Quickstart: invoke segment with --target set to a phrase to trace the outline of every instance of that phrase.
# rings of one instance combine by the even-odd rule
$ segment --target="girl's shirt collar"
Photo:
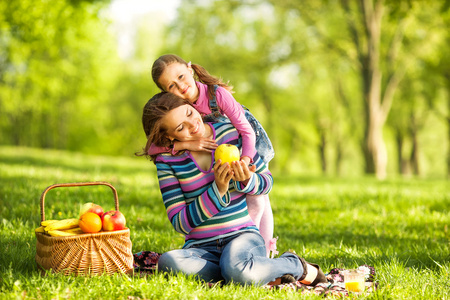
[[[195,82],[199,92],[197,100],[192,104],[197,105],[202,105],[202,103],[206,100],[208,100],[207,87],[207,85],[197,81]]]

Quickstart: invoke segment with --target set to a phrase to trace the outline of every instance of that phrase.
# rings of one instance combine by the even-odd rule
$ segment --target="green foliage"
[[[361,64],[370,49],[357,2],[347,1],[283,1],[216,1],[197,3],[183,1],[179,10],[179,16],[167,30],[167,42],[161,53],[177,53],[185,59],[202,65],[211,73],[230,81],[235,88],[235,98],[251,109],[267,130],[275,147],[276,155],[270,167],[276,172],[301,173],[319,173],[321,168],[325,174],[355,175],[363,173],[364,157],[362,152],[368,117],[365,111],[365,104],[363,95],[365,75],[361,72]],[[387,1],[383,4],[383,14],[381,30],[380,61],[383,82],[381,88],[388,99],[393,92],[396,100],[392,119],[398,118],[410,122],[413,117],[409,114],[403,116],[398,107],[409,107],[414,98],[422,96],[410,93],[410,82],[402,82],[398,88],[392,89],[406,74],[416,85],[435,84],[429,75],[438,80],[443,77],[422,63],[422,59],[435,57],[441,50],[446,34],[441,18],[445,16],[440,2],[426,3],[418,1],[404,2]],[[438,125],[427,120],[418,129],[420,175],[434,176],[446,173],[445,155],[438,156],[440,167],[428,159],[437,147],[442,145],[437,138],[432,140],[433,147],[423,137],[433,132],[433,136],[446,138],[444,118]],[[389,151],[389,174],[397,174],[397,148],[393,134],[397,127],[386,127],[384,129]],[[441,93],[426,95],[423,100],[438,103],[445,101],[445,86],[435,89]],[[446,115],[444,107],[434,110]],[[350,31],[349,22],[354,25],[355,32]],[[428,110],[422,105],[418,105],[417,110]],[[355,45],[358,36],[359,47]]]
[[[0,7],[2,17],[3,67],[0,71],[0,108],[4,117],[2,123],[2,144],[26,145],[55,148],[71,148],[82,140],[89,144],[89,137],[95,138],[105,122],[104,109],[98,109],[106,106],[107,102],[106,91],[114,78],[110,76],[111,54],[114,50],[106,32],[106,23],[97,17],[102,5],[82,2],[73,7],[65,1],[21,1],[4,1]]]
[[[450,256],[450,234],[448,228],[450,221],[448,181],[442,180],[397,179],[380,182],[372,178],[340,178],[275,176],[275,185],[270,195],[275,219],[275,236],[279,237],[277,247],[281,253],[291,247],[308,260],[318,263],[326,271],[334,267],[352,268],[365,263],[376,267],[379,290],[364,299],[446,299],[450,297]],[[0,240],[0,298],[5,299],[52,299],[56,298],[99,299],[304,299],[300,293],[230,285],[209,287],[189,277],[158,274],[147,278],[120,276],[102,276],[91,278],[64,276],[52,274],[39,275],[34,261],[35,251],[34,229],[40,222],[39,196],[47,186],[57,183],[95,181],[107,181],[117,188],[121,210],[126,216],[134,252],[145,250],[162,252],[180,247],[184,239],[173,230],[167,218],[160,194],[154,165],[141,157],[130,158],[87,155],[73,152],[2,146],[0,150]],[[49,191],[45,199],[45,218],[64,218],[76,215],[83,202],[96,202],[107,208],[113,206],[113,198],[107,186],[56,188]]]
[[[146,66],[143,59],[137,62],[121,61],[116,52],[116,42],[111,33],[111,23],[104,12],[109,1],[39,1],[21,0],[1,2],[0,7],[0,40],[1,62],[0,73],[0,128],[2,132],[0,144],[30,146],[48,148],[78,150],[86,153],[121,154],[131,155],[145,144],[145,139],[140,122],[140,116],[143,105],[157,90],[150,85],[149,71],[152,57],[147,57]],[[141,57],[145,47],[150,47],[142,44]]]
[[[250,109],[266,129],[275,147],[276,155],[271,164],[272,171],[279,174],[319,174],[346,176],[364,174],[364,157],[362,150],[366,119],[361,91],[363,79],[359,71],[360,61],[347,21],[354,20],[358,34],[364,32],[356,1],[286,1],[282,0],[234,1],[181,1],[177,18],[168,26],[161,15],[149,14],[135,21],[138,26],[131,55],[119,58],[116,41],[112,34],[112,23],[105,12],[110,1],[94,0],[33,1],[29,0],[0,2],[0,144],[81,151],[88,154],[119,155],[131,156],[145,145],[145,140],[140,119],[143,105],[157,90],[150,76],[151,65],[160,54],[175,53],[190,61],[202,65],[212,74],[223,78],[234,86],[235,98]],[[449,11],[445,1],[385,1],[381,40],[382,89],[386,90],[390,78],[396,72],[402,79],[394,93],[394,101],[384,134],[389,153],[388,174],[392,177],[402,171],[401,167],[417,149],[417,177],[444,177],[450,169],[444,154],[450,155],[448,140],[449,63],[447,55]],[[396,138],[401,132],[404,148],[400,150]],[[411,123],[416,130],[413,137]],[[348,2],[348,11],[342,6]],[[415,137],[417,148],[412,147]]]

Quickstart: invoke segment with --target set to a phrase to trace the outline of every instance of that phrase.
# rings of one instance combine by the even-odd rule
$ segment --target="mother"
[[[159,183],[167,215],[175,230],[185,235],[185,243],[182,249],[174,250],[162,254],[158,263],[158,271],[181,272],[188,275],[195,275],[208,282],[222,281],[243,284],[264,285],[286,275],[305,284],[313,285],[327,280],[318,265],[308,263],[294,253],[286,252],[278,258],[273,259],[267,258],[264,240],[247,212],[246,195],[266,194],[271,190],[273,182],[272,175],[258,154],[253,157],[254,165],[249,168],[242,162],[220,164],[213,161],[214,153],[186,151],[178,155],[166,153],[150,157],[156,165]],[[145,133],[148,140],[144,150],[146,154],[152,142],[155,146],[168,147],[175,141],[190,141],[201,137],[215,139],[217,144],[229,143],[241,147],[242,143],[237,131],[230,123],[203,123],[201,116],[188,102],[170,93],[160,93],[151,98],[144,107],[142,120]]]

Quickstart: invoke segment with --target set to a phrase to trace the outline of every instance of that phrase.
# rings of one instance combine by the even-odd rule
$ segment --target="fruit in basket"
[[[87,212],[81,216],[79,222],[79,226],[81,230],[85,233],[96,233],[102,230],[102,221],[100,217],[96,214],[92,212]]]
[[[73,228],[78,227],[79,220],[77,219],[75,219],[71,218],[73,219],[68,219],[60,220],[50,223],[49,225],[45,227],[45,230],[46,232],[56,230],[60,230],[69,229]]]
[[[75,227],[75,228],[63,230],[65,232],[73,233],[78,234],[82,234],[84,233],[81,229],[80,227]]]
[[[57,220],[46,220],[41,222],[41,226],[44,226],[45,227],[51,224],[52,223],[59,221]]]
[[[100,217],[102,216],[104,212],[103,208],[99,205],[90,202],[82,205],[80,209],[80,217],[84,214],[88,212],[92,212],[96,214]]]
[[[214,156],[215,160],[216,161],[220,159],[222,164],[226,163],[226,162],[230,163],[234,161],[239,161],[240,159],[240,154],[239,150],[235,145],[227,144],[220,144],[215,150]]]
[[[126,224],[126,220],[123,214],[119,211],[108,211],[103,214],[102,219],[103,226],[103,230],[107,231],[111,231],[120,230],[124,229]]]
[[[35,229],[36,234],[37,233],[40,232],[40,233],[44,233],[46,231],[44,229],[46,228],[43,226],[41,226]]]
[[[50,236],[58,237],[59,236],[70,236],[79,235],[76,233],[70,232],[59,230],[52,230],[47,232]]]

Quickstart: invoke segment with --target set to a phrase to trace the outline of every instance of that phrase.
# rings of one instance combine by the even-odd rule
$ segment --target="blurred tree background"
[[[151,79],[150,71],[153,61],[162,54],[173,53],[203,66],[212,74],[233,84],[237,101],[247,106],[263,124],[275,147],[276,155],[270,166],[273,173],[339,176],[374,175],[381,179],[391,176],[450,177],[450,34],[450,0],[323,0],[319,1],[307,0],[182,0],[175,19],[168,24],[157,15],[147,15],[137,20],[139,25],[132,44],[132,54],[125,57],[120,56],[110,16],[105,13],[111,3],[106,0],[15,0],[0,2],[0,144],[32,147],[64,149],[96,154],[132,156],[144,146],[145,140],[140,121],[142,107],[149,98],[158,91]]]

